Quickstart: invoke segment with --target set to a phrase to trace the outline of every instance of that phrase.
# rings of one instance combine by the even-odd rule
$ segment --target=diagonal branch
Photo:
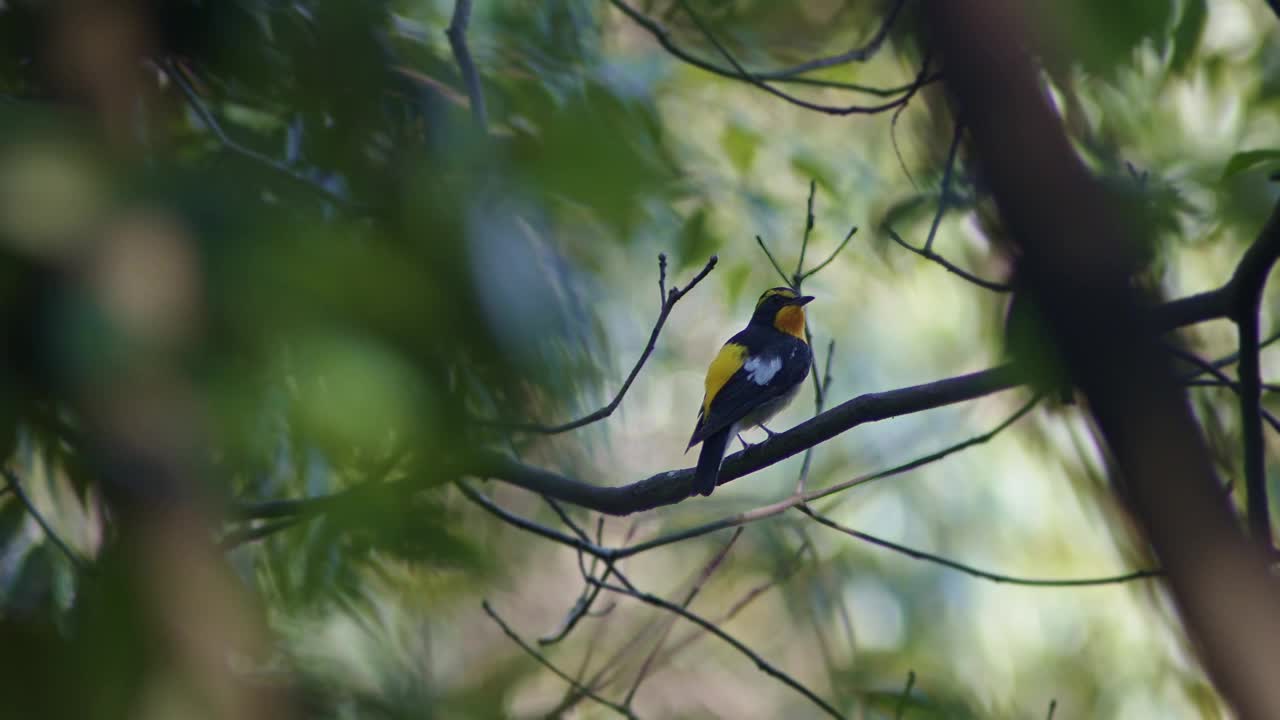
[[[1268,547],[1273,543],[1272,525],[1266,483],[1265,452],[1261,423],[1261,396],[1262,386],[1259,353],[1260,347],[1260,307],[1267,278],[1280,253],[1280,203],[1277,203],[1258,240],[1248,250],[1233,275],[1233,282],[1235,299],[1232,318],[1237,326],[1240,356],[1238,372],[1240,381],[1239,390],[1244,456],[1245,483],[1247,495],[1247,511],[1249,526],[1256,539]]]
[[[892,228],[886,225],[884,229],[894,242],[913,253],[938,264],[950,272],[978,286],[991,291],[1003,293],[1012,291],[1012,287],[1007,284],[983,279],[957,266],[927,247],[923,248],[918,248],[908,243]]]
[[[65,542],[35,506],[21,485],[15,473],[4,467],[0,467],[0,472],[3,476],[9,489],[35,520],[49,540],[64,554],[74,567],[81,569],[86,568],[86,561]]]
[[[995,368],[910,387],[859,396],[838,405],[785,432],[726,458],[720,480],[722,484],[772,465],[838,435],[858,425],[972,400],[1021,385],[1023,381],[1015,365],[1007,364]],[[693,469],[669,470],[624,486],[602,487],[517,461],[497,452],[488,451],[457,460],[452,470],[465,475],[497,479],[566,502],[611,515],[625,515],[679,502],[687,497]],[[1217,289],[1169,302],[1152,309],[1150,321],[1156,330],[1163,331],[1228,316],[1233,289],[1231,281]],[[242,520],[283,517],[331,505],[353,489],[329,496],[241,503],[233,509],[232,515]],[[378,485],[410,492],[418,487],[407,479]],[[572,544],[590,545],[571,537]],[[547,532],[564,535],[544,527]]]
[[[481,132],[486,132],[488,127],[488,119],[485,101],[478,73],[466,41],[466,36],[472,9],[472,0],[455,0],[454,11],[446,33],[467,92],[474,121]]]
[[[324,185],[269,156],[252,149],[232,139],[172,59],[165,58],[156,61],[157,65],[182,93],[190,107],[224,148],[265,167],[302,188],[319,195],[324,199],[349,209],[358,209],[349,197]]]
[[[1126,573],[1102,577],[1077,579],[1043,579],[1019,577],[985,570],[934,554],[914,549],[840,524],[811,509],[806,505],[800,505],[795,508],[819,524],[880,547],[920,560],[926,561],[959,571],[972,576],[994,582],[1033,587],[1079,587],[1115,584],[1162,576],[1161,570],[1139,570]]]
[[[805,109],[836,116],[846,116],[856,114],[877,114],[906,104],[927,81],[930,65],[930,57],[926,55],[916,79],[907,92],[892,100],[876,105],[860,105],[836,106],[808,101],[774,87],[770,83],[747,71],[736,58],[719,40],[698,14],[691,7],[686,0],[679,0],[679,4],[705,38],[736,71],[736,78],[741,80],[789,103]]]
[[[630,709],[601,697],[590,689],[583,686],[555,665],[541,653],[521,639],[514,631],[492,608],[487,600],[482,602],[482,608],[485,612],[513,642],[538,662],[570,685],[574,691],[593,700],[627,718],[635,720],[636,716]]]
[[[827,714],[835,718],[843,718],[842,714],[808,688],[752,650],[739,640],[704,618],[658,596],[605,583],[601,583],[606,590],[634,598],[652,606],[671,612],[691,622],[720,639],[751,660],[760,670],[785,684],[800,693]]]
[[[573,430],[609,417],[615,412],[646,362],[655,349],[658,338],[671,312],[678,301],[686,295],[706,277],[717,264],[719,258],[713,255],[699,273],[693,277],[685,287],[671,286],[663,298],[659,314],[651,331],[647,344],[618,391],[608,404],[580,418],[557,425],[547,425],[535,423],[503,422],[484,421],[504,428],[522,432],[542,434],[558,434]],[[666,261],[665,254],[660,254],[660,290],[665,287],[665,275]]]
[[[609,0],[611,4],[638,26],[650,34],[659,45],[671,55],[690,65],[719,76],[734,79],[745,79],[741,71],[721,66],[692,54],[674,42],[668,29],[652,18],[646,15],[623,0]],[[905,93],[911,93],[919,87],[938,81],[942,75],[936,73],[923,78],[918,78],[910,84],[889,88],[873,87],[855,83],[800,76],[796,66],[773,71],[749,72],[750,76],[779,83],[787,83],[863,93],[879,97],[891,97]]]
[[[755,72],[756,77],[766,80],[780,80],[789,78],[816,70],[834,67],[852,62],[865,62],[871,59],[882,47],[902,9],[906,5],[906,0],[895,0],[877,31],[865,44],[841,54],[821,57],[786,68],[769,72]]]
[[[934,239],[951,198],[951,183],[959,145],[963,135],[963,124],[957,121],[954,127],[952,142],[949,148],[943,174],[940,185],[938,205],[923,249],[925,253],[931,252]]]

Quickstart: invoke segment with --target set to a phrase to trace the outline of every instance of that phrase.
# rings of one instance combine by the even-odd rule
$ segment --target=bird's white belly
[[[797,383],[790,389],[786,393],[764,403],[745,415],[737,424],[739,428],[748,428],[760,425],[768,421],[789,404],[795,397],[804,383]]]

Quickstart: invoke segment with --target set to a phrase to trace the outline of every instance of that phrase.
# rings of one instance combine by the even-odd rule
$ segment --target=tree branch
[[[1234,299],[1232,317],[1237,327],[1239,343],[1239,392],[1242,428],[1246,495],[1249,526],[1256,540],[1271,548],[1273,541],[1272,526],[1266,479],[1265,450],[1261,424],[1261,399],[1262,385],[1259,354],[1260,346],[1260,307],[1267,278],[1280,253],[1280,202],[1278,202],[1257,241],[1251,245],[1233,274]]]
[[[954,125],[953,137],[948,152],[940,185],[938,205],[928,234],[923,249],[924,253],[931,253],[933,242],[942,219],[947,209],[950,198],[950,189],[955,162],[958,152],[958,148],[963,135],[963,125],[957,120]]]
[[[1161,570],[1140,570],[1105,577],[1074,579],[1048,579],[1026,578],[988,571],[934,554],[914,549],[840,524],[818,513],[805,505],[799,505],[796,509],[822,525],[877,546],[914,558],[947,567],[975,577],[1000,583],[1034,587],[1082,587],[1123,583],[1162,575]]]
[[[904,94],[892,100],[876,105],[866,106],[862,105],[834,106],[808,101],[781,90],[747,71],[736,58],[721,42],[685,0],[679,0],[680,5],[703,35],[733,68],[736,73],[730,76],[748,83],[791,104],[810,110],[836,116],[845,116],[853,114],[876,114],[904,105],[928,82],[930,58],[926,55],[916,79]],[[615,5],[626,5],[618,0],[614,0]]]
[[[7,468],[0,466],[0,472],[5,479],[8,488],[15,496],[27,511],[35,520],[46,536],[71,563],[77,570],[84,570],[87,564],[59,535],[39,511],[21,486],[16,474]]]
[[[588,688],[583,686],[556,666],[542,654],[521,639],[510,627],[492,608],[487,600],[482,602],[482,608],[485,612],[513,642],[538,662],[570,685],[574,691],[593,700],[627,718],[635,720],[636,716],[630,709],[606,699],[600,696]]]
[[[521,432],[541,434],[559,434],[573,430],[609,417],[615,412],[646,362],[655,349],[658,338],[675,304],[701,282],[716,266],[719,257],[713,255],[699,273],[684,287],[673,286],[667,290],[661,305],[659,314],[651,331],[647,344],[618,391],[608,404],[580,418],[557,425],[496,421],[485,421],[481,422]],[[666,254],[659,254],[660,272],[659,289],[665,289]]]
[[[910,84],[889,88],[872,87],[861,84],[801,76],[797,69],[802,65],[773,71],[753,71],[748,74],[754,77],[779,83],[787,83],[863,93],[879,97],[885,97],[914,92],[913,88],[933,83],[940,79],[941,73],[936,73],[922,79],[918,78]],[[701,58],[682,48],[672,40],[670,30],[622,0],[609,0],[611,4],[654,38],[663,49],[676,58],[688,64],[713,74],[732,79],[744,79],[741,73],[731,68],[726,68]],[[820,58],[815,62],[823,62],[826,58]]]
[[[1040,63],[1032,55],[1044,50],[1028,46],[1036,36],[1022,3],[1009,0],[962,3],[937,2],[924,5],[931,36],[944,56],[951,96],[967,129],[1006,227],[1021,246],[1020,284],[1034,295],[1076,386],[1080,389],[1123,478],[1126,498],[1167,573],[1168,587],[1210,677],[1240,717],[1280,717],[1280,688],[1271,670],[1280,665],[1280,589],[1269,575],[1267,552],[1241,535],[1215,476],[1213,465],[1182,389],[1175,382],[1144,303],[1131,282],[1136,255],[1124,217],[1081,161],[1045,91]]]
[[[759,669],[797,691],[830,716],[836,718],[843,718],[842,714],[812,691],[786,673],[774,666],[743,643],[714,624],[676,604],[654,595],[604,583],[600,583],[609,591],[634,598],[652,606],[671,612],[691,622],[717,637],[754,662]]]
[[[265,167],[302,188],[318,195],[323,199],[349,209],[360,209],[343,193],[337,192],[269,156],[252,149],[231,138],[172,59],[157,59],[156,64],[181,92],[190,107],[224,148]]]
[[[487,110],[479,76],[466,41],[466,34],[470,19],[472,7],[472,0],[455,0],[454,11],[446,33],[468,95],[474,121],[481,133],[487,132],[488,124]]]
[[[938,264],[950,272],[982,288],[996,292],[1004,293],[1012,291],[1011,285],[983,279],[955,265],[928,247],[918,248],[907,243],[893,228],[887,225],[883,228],[894,242],[913,253]],[[932,239],[932,230],[929,238]]]

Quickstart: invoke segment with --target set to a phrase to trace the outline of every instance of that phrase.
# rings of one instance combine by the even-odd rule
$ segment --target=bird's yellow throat
[[[805,325],[805,312],[803,306],[793,305],[782,308],[777,313],[774,320],[774,326],[779,330],[803,340],[805,339],[804,331]]]

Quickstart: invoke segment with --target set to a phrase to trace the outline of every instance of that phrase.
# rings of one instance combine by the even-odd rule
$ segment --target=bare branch
[[[905,6],[906,0],[896,0],[889,9],[876,33],[863,45],[841,54],[818,58],[783,69],[764,73],[755,73],[756,77],[767,80],[780,80],[816,70],[834,67],[852,62],[865,62],[871,59],[879,50],[885,41],[901,10]]]
[[[35,506],[21,485],[15,473],[6,467],[0,466],[0,473],[5,478],[8,488],[14,495],[38,524],[46,536],[71,563],[76,569],[83,570],[87,566],[87,562],[65,542]]]
[[[497,425],[515,431],[548,435],[564,433],[610,417],[617,409],[646,362],[655,349],[659,335],[676,303],[701,282],[717,264],[719,258],[713,255],[699,273],[684,287],[673,286],[665,294],[658,317],[652,329],[646,346],[612,400],[604,406],[575,420],[556,425],[495,421],[480,421],[486,424]],[[666,255],[660,255],[660,289],[665,288]]]
[[[853,226],[848,232],[836,249],[824,260],[809,270],[799,274],[799,276],[797,284],[802,283],[804,280],[822,270],[828,265],[841,253],[858,230],[858,226]]]
[[[1020,577],[984,570],[934,554],[910,548],[840,524],[818,513],[805,505],[798,505],[796,509],[820,524],[869,543],[913,558],[934,563],[983,579],[995,582],[1034,587],[1076,587],[1114,584],[1161,576],[1161,570],[1140,570],[1105,577],[1074,579],[1041,579]]]
[[[913,83],[891,88],[881,88],[846,82],[800,76],[794,67],[774,71],[750,72],[751,76],[770,81],[857,92],[880,97],[888,97],[913,92],[920,87],[940,80],[941,74],[937,73],[923,78],[918,77]],[[669,30],[623,0],[610,0],[611,4],[648,33],[670,54],[688,64],[714,74],[733,79],[743,79],[742,74],[734,69],[721,66],[697,56],[682,48],[673,41]]]
[[[1007,418],[988,431],[971,437],[931,453],[916,458],[887,469],[856,477],[810,493],[804,498],[809,502],[836,494],[848,489],[915,469],[971,447],[986,443],[1015,423],[1033,409],[1042,400],[1042,395],[1036,395],[1026,402]],[[830,505],[822,510],[827,513],[835,505]]]
[[[837,710],[805,686],[752,650],[743,643],[714,624],[680,606],[648,593],[636,591],[605,583],[600,583],[609,591],[628,596],[675,614],[691,622],[717,637],[751,660],[759,669],[797,691],[826,713],[835,718],[844,718]]]
[[[1190,352],[1170,343],[1165,344],[1170,352],[1176,356],[1196,366],[1200,372],[1209,374],[1216,378],[1216,382],[1232,390],[1238,395],[1242,395],[1242,383],[1233,380],[1211,363]],[[1275,431],[1280,432],[1280,421],[1270,411],[1261,407],[1259,402],[1256,412],[1259,416],[1267,421]],[[1197,381],[1188,379],[1187,385]]]
[[[745,451],[727,456],[719,482],[724,483],[774,464],[847,431],[858,425],[975,399],[1021,385],[1023,381],[1014,365],[1009,365],[906,388],[858,396]],[[693,469],[670,470],[624,486],[602,487],[582,482],[545,469],[519,463],[498,453],[484,452],[457,462],[457,473],[497,479],[583,507],[612,515],[625,515],[679,502],[687,497]],[[1229,282],[1218,289],[1172,301],[1151,309],[1151,322],[1156,330],[1163,331],[1227,316],[1234,286]],[[355,488],[323,497],[240,503],[232,509],[232,516],[242,519],[282,517],[319,510],[340,501]],[[404,480],[379,485],[411,492],[416,486]],[[596,546],[596,552],[582,548],[605,559],[609,552]],[[1216,362],[1224,367],[1235,359],[1229,356]],[[732,527],[739,523],[730,521],[717,527]]]
[[[1259,314],[1263,291],[1269,274],[1280,253],[1280,203],[1277,203],[1257,241],[1250,246],[1234,272],[1232,284],[1235,289],[1235,299],[1232,318],[1237,326],[1240,358],[1238,373],[1240,380],[1239,394],[1242,428],[1248,521],[1255,538],[1269,548],[1273,546],[1272,524],[1267,493],[1265,448],[1260,420],[1261,413],[1260,322]]]
[[[1013,290],[1010,285],[983,279],[955,265],[930,249],[924,248],[918,248],[909,244],[892,228],[886,225],[884,229],[894,242],[913,253],[932,261],[938,264],[950,272],[978,286],[991,291],[1004,293]]]
[[[218,546],[221,550],[228,551],[249,543],[258,541],[280,532],[294,527],[305,521],[308,516],[302,515],[296,517],[285,518],[269,521],[260,524],[235,529],[225,534],[218,542]]]
[[[790,94],[775,87],[759,77],[747,71],[736,58],[719,40],[702,19],[685,0],[678,0],[682,8],[705,38],[736,71],[735,77],[791,104],[810,110],[836,116],[845,116],[853,114],[874,114],[886,111],[906,104],[920,88],[926,84],[931,59],[926,55],[917,78],[908,91],[899,97],[881,104],[867,106],[863,105],[835,106],[808,101]],[[615,6],[626,5],[618,0],[613,0]]]
[[[756,240],[759,246],[765,254],[773,267],[777,272],[784,283],[790,287],[793,281],[788,277],[786,273],[768,248],[761,236],[756,235]]]
[[[807,198],[805,223],[802,235],[802,241],[795,271],[789,284],[797,289],[802,283],[804,262],[811,234],[815,224],[814,209],[814,199],[816,188],[816,182],[811,179],[809,185],[809,190]]]
[[[738,527],[721,549],[708,561],[681,603],[681,607],[687,610],[690,604],[723,561],[742,533],[743,527]],[[628,692],[624,701],[625,706],[630,707],[635,696],[644,680],[648,675],[656,658],[662,649],[674,624],[667,624],[662,630],[652,648],[642,663],[631,688]]]
[[[1280,591],[1270,574],[1271,552],[1241,534],[1185,394],[1177,385],[1142,296],[1131,281],[1140,256],[1128,218],[1090,173],[1045,92],[1042,53],[1024,5],[1010,0],[962,3],[928,3],[923,6],[931,38],[945,58],[950,95],[970,137],[1005,226],[1020,246],[1019,283],[1034,295],[1074,382],[1083,395],[1124,481],[1125,497],[1167,574],[1169,592],[1208,674],[1239,716],[1280,717],[1280,690],[1269,669],[1280,665]],[[1232,301],[1210,292],[1230,313]]]
[[[165,58],[156,61],[157,65],[176,86],[186,99],[188,105],[224,148],[265,167],[302,188],[319,195],[324,199],[349,209],[360,209],[343,193],[337,192],[321,183],[266,155],[243,145],[231,138],[173,60]]]
[[[482,133],[487,132],[488,124],[487,110],[479,76],[466,41],[466,35],[472,8],[472,0],[455,0],[454,11],[446,33],[466,89],[475,123]]]
[[[542,665],[569,684],[574,691],[593,700],[627,718],[636,718],[633,712],[628,708],[603,698],[588,688],[583,686],[556,666],[542,654],[521,639],[510,627],[493,609],[486,600],[482,602],[482,608],[510,639],[529,655]]]
[[[963,124],[957,120],[954,125],[953,138],[948,153],[940,185],[938,205],[923,249],[924,253],[930,253],[936,233],[948,207],[951,195],[951,185],[954,167],[959,145],[963,134]]]
[[[916,679],[916,675],[914,670],[909,670],[905,686],[899,698],[895,711],[895,720],[901,720],[905,711],[908,699],[914,686]]]

